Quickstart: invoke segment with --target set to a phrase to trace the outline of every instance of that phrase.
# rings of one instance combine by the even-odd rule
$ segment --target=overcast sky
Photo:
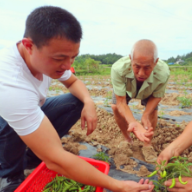
[[[128,55],[134,43],[140,39],[150,39],[154,41],[158,48],[160,59],[166,59],[172,56],[182,55],[192,51],[192,0],[0,0],[0,49],[15,42],[22,39],[25,27],[25,21],[29,13],[37,7],[47,5],[59,6],[71,12],[81,23],[83,30],[83,38],[81,43],[80,54],[99,54],[114,53],[124,55],[122,56]]]

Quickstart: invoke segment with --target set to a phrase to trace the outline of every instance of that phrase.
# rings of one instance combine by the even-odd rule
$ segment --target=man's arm
[[[172,145],[173,145],[178,154],[180,154],[186,149],[192,145],[191,134],[192,136],[192,120],[186,127],[181,135],[176,139],[174,141]]]
[[[161,99],[162,98],[158,98],[151,96],[148,100],[145,111],[144,112],[141,119],[141,122],[145,129],[148,129],[150,126],[153,130],[153,131],[155,130],[157,123],[158,115],[158,111],[156,110],[155,109],[160,101]],[[152,136],[150,139],[150,143],[152,138]]]
[[[30,134],[25,136],[20,136],[25,143],[39,158],[45,162],[48,168],[66,176],[67,177],[75,180],[82,183],[97,186],[105,187],[110,189],[114,189],[119,186],[117,181],[103,174],[91,165],[85,161],[70,153],[64,150],[61,143],[60,139],[57,133],[47,117],[45,116],[40,126],[37,130]]]
[[[69,89],[70,92],[76,97],[84,103],[89,102],[93,102],[93,100],[92,100],[88,91],[84,83],[75,76],[76,75],[71,74],[71,76],[68,80],[64,81],[61,81],[61,83],[65,85],[67,89]]]
[[[84,83],[80,80],[74,75],[72,74],[70,78],[69,79],[65,81],[61,81],[69,90],[72,94],[84,103],[84,107],[82,111],[81,118],[81,126],[83,130],[85,126],[85,121],[87,121],[87,125],[88,129],[87,131],[87,135],[91,134],[95,129],[97,124],[97,117],[95,107],[95,105]]]
[[[132,113],[129,107],[126,102],[126,96],[119,96],[115,95],[116,97],[116,107],[118,112],[123,119],[127,122],[128,127],[123,125],[121,122],[119,122],[119,124],[120,128],[123,133],[123,134],[128,141],[130,140],[129,136],[129,132],[133,132],[139,140],[148,142],[151,135],[153,135],[152,129],[150,128],[147,133],[146,131],[143,127],[139,122],[137,122]],[[121,121],[121,119],[119,120],[120,121]],[[116,120],[118,121],[118,119]],[[113,108],[114,110],[114,107]],[[121,125],[123,126],[120,126]]]
[[[153,113],[153,112],[158,104],[161,100],[161,98],[158,98],[151,96],[148,101],[146,107],[145,112],[144,110],[143,116],[148,116]]]
[[[115,192],[129,192],[134,191],[138,192],[144,190],[148,192],[152,192],[152,184],[144,182],[144,184],[130,181],[120,181],[112,178],[98,170],[96,168],[77,156],[70,153],[64,150],[61,143],[60,138],[47,117],[45,116],[41,123],[39,128],[31,134],[24,136],[19,136],[25,143],[39,158],[45,162],[47,167],[51,170],[55,171],[69,178],[88,185],[97,186],[103,187]]]
[[[128,124],[132,123],[130,122],[134,122],[136,121],[129,107],[126,102],[126,96],[119,96],[115,94],[116,98],[116,103],[117,109],[121,116],[125,119]]]
[[[179,156],[183,151],[192,145],[191,134],[192,136],[192,120],[186,127],[181,135],[175,139],[172,143],[161,152],[157,160],[158,164],[159,163],[165,159],[167,163],[169,161],[171,157],[175,156]]]

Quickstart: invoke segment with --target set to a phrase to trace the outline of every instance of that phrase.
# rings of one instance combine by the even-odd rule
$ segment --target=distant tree
[[[87,71],[90,72],[96,72],[100,69],[99,68],[100,61],[97,61],[93,59],[89,58],[88,57],[85,61],[85,66],[87,67]]]
[[[88,72],[95,72],[99,70],[99,67],[100,61],[97,61],[89,57],[87,56],[89,55],[83,55],[85,56],[80,57],[82,56],[76,58],[73,64],[73,65],[76,70],[80,69],[78,70],[86,70]]]
[[[116,62],[116,61],[122,57],[124,56],[120,55],[113,53],[114,54],[110,54],[96,55],[86,54],[78,56],[76,59],[76,61],[78,61],[79,63],[80,59],[86,60],[84,59],[91,58],[97,61],[100,61],[101,64],[112,64]]]
[[[175,57],[171,57],[166,60],[167,63],[172,63],[173,62],[174,63],[178,60],[180,59],[184,61],[182,64],[183,65],[191,65],[192,57],[192,52],[189,53],[185,55],[186,54],[181,55],[177,55],[177,57],[173,58]]]

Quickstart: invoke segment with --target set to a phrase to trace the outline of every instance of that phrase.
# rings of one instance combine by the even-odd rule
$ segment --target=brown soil
[[[77,122],[70,131],[69,134],[72,136],[69,138],[63,138],[61,143],[65,143],[64,148],[75,154],[79,154],[77,152],[80,148],[77,142],[84,141],[90,144],[95,146],[101,144],[109,148],[110,149],[108,153],[113,158],[118,170],[119,169],[128,173],[133,173],[139,176],[145,176],[149,174],[146,168],[142,167],[140,171],[134,171],[133,168],[138,164],[133,160],[129,157],[134,157],[143,161],[145,161],[142,154],[141,149],[144,144],[137,139],[132,134],[133,140],[133,144],[128,143],[123,137],[116,123],[113,115],[107,112],[103,109],[97,108],[98,123],[97,128],[90,136],[86,136],[86,130],[81,130],[80,121]],[[164,120],[160,119],[156,128],[152,142],[154,148],[157,153],[158,154],[177,137],[182,133],[184,128],[188,124],[184,122],[179,125],[179,127]],[[192,147],[183,152],[182,156],[188,157],[192,151]],[[125,165],[123,169],[120,169],[120,165]]]
[[[128,173],[132,173],[136,174],[141,177],[147,176],[149,173],[145,166],[141,166],[139,171],[132,170],[138,164],[132,159],[129,157],[134,157],[143,161],[145,161],[143,156],[141,150],[143,143],[136,139],[134,135],[132,135],[133,140],[133,144],[128,143],[124,138],[122,134],[115,121],[114,116],[103,109],[97,108],[98,123],[95,131],[90,135],[86,137],[86,130],[82,130],[80,120],[75,124],[69,132],[71,137],[65,137],[61,139],[65,150],[69,151],[77,155],[79,154],[79,150],[85,150],[86,146],[79,145],[79,142],[86,142],[94,146],[100,145],[104,145],[110,149],[108,152],[109,156],[114,158],[114,161],[118,169]],[[154,148],[159,156],[160,152],[182,133],[188,122],[183,122],[178,125],[169,122],[159,118],[152,142]],[[96,85],[103,87],[107,86],[112,87],[109,76],[104,77],[98,76],[100,77],[79,77],[84,81],[90,81],[89,84]],[[160,103],[164,105],[171,106],[179,105],[179,100],[178,102],[177,97],[183,96],[183,92],[175,93],[165,94]],[[101,90],[93,89],[89,91],[91,96],[100,96],[105,98],[111,94],[107,89],[103,88]],[[56,84],[51,86],[51,90],[61,90],[65,93],[69,91],[60,84]],[[192,163],[192,148],[190,147],[183,152],[182,156],[189,157],[189,159]],[[192,114],[181,111],[173,111],[168,114],[173,116],[188,115]],[[144,111],[144,107],[140,103],[134,107],[140,110],[140,114]],[[172,89],[180,90],[180,88],[176,89],[177,85],[173,85]],[[192,94],[188,94],[188,97],[192,98]],[[120,168],[121,165],[125,165],[123,169]],[[172,78],[169,80],[173,82]],[[57,83],[55,80],[52,82]],[[138,99],[133,101],[139,101]],[[170,85],[166,86],[169,87]],[[91,83],[94,82],[94,84]]]
[[[71,138],[62,138],[62,142],[65,149],[75,154],[79,154],[78,151],[87,148],[82,146],[78,142],[84,141],[92,145],[96,146],[100,144],[105,146],[109,148],[108,154],[114,158],[114,162],[119,170],[121,165],[125,165],[124,169],[120,169],[123,171],[136,174],[139,176],[145,176],[149,173],[146,168],[142,167],[140,171],[134,171],[133,168],[137,164],[129,157],[134,157],[143,161],[145,161],[143,156],[141,150],[143,143],[136,139],[134,135],[132,135],[133,139],[133,143],[132,145],[127,142],[122,135],[120,130],[117,125],[115,121],[114,116],[103,109],[97,108],[98,124],[96,130],[90,135],[86,137],[86,130],[81,130],[81,125],[79,120],[70,131]],[[186,122],[181,123],[177,126],[166,121],[162,119],[160,119],[156,128],[152,142],[154,148],[158,155],[168,145],[181,133],[187,124]],[[87,82],[86,85],[98,85],[103,88],[99,90],[94,88],[89,91],[90,95],[97,97],[99,96],[105,98],[111,96],[112,91],[108,91],[105,87],[111,88],[112,87],[109,76],[105,76],[85,77],[80,77],[80,79]],[[160,103],[164,105],[171,106],[179,105],[179,100],[178,102],[177,97],[182,97],[184,94],[181,92],[177,93],[173,93],[165,94]],[[51,86],[51,90],[61,90],[65,93],[69,91],[54,79],[54,85]],[[173,111],[168,113],[169,115],[174,116],[187,115],[191,115],[191,113],[187,113],[183,111]],[[139,101],[136,106],[130,106],[133,108],[140,110],[140,114],[144,111],[144,107],[141,105],[139,100],[134,99],[130,102]],[[188,156],[192,151],[191,147],[183,152],[182,156]],[[175,85],[171,87],[175,90],[177,86],[180,91],[179,86]],[[188,94],[188,97],[192,98],[192,94]],[[101,100],[101,102],[97,102],[97,104],[103,104]],[[166,115],[166,110],[162,112]],[[173,82],[172,78],[169,80]],[[170,85],[166,86],[169,87]]]

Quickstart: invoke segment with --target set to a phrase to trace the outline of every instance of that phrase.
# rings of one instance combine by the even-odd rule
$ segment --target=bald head
[[[157,47],[156,46],[154,42],[150,40],[144,39],[137,41],[134,45],[132,49],[131,54],[130,53],[131,59],[132,59],[137,56],[139,55],[142,56],[149,57],[153,58],[154,62],[155,63],[158,57]]]

